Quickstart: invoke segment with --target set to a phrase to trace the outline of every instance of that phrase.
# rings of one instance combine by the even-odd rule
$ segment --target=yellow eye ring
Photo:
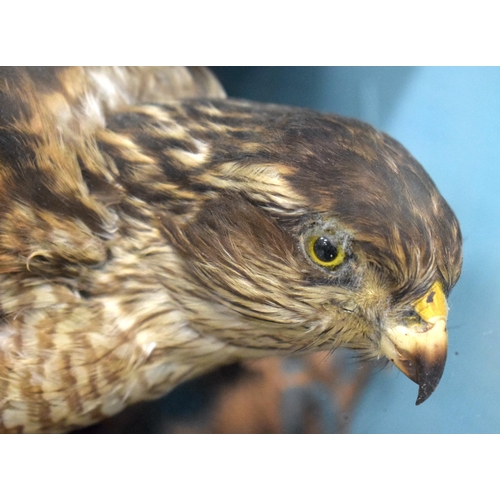
[[[334,268],[343,262],[345,258],[345,252],[341,246],[337,246],[329,236],[311,237],[308,242],[307,249],[309,255],[313,262],[323,267]]]

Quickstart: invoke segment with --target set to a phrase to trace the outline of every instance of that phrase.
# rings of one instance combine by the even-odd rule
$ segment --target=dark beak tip
[[[418,396],[415,405],[417,406],[421,404],[427,400],[430,396],[432,394],[433,390],[429,391],[423,390],[421,385],[419,388]]]
[[[446,357],[441,362],[434,365],[432,370],[428,371],[423,370],[419,372],[418,382],[419,388],[418,396],[415,404],[418,406],[424,402],[430,397],[437,387],[441,379],[442,375],[444,371]]]
[[[415,404],[418,406],[424,402],[430,397],[437,387],[444,371],[446,360],[446,354],[434,360],[430,363],[426,357],[417,355],[412,357],[406,355],[404,361],[404,370],[402,370],[405,375],[419,386],[418,396]]]

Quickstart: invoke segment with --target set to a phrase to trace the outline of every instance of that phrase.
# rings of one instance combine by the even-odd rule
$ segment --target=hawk
[[[97,422],[138,401],[160,397],[181,383],[225,364],[268,356],[352,348],[366,358],[387,358],[419,386],[417,404],[426,400],[437,386],[444,368],[447,346],[447,297],[459,277],[462,259],[460,225],[428,174],[399,142],[361,121],[297,108],[230,99],[210,72],[202,68],[31,68],[2,68],[0,78],[0,432],[63,432]]]

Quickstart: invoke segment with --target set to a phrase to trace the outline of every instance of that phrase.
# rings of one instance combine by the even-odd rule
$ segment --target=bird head
[[[167,161],[172,179],[177,175],[178,197],[162,220],[165,235],[175,249],[188,280],[178,298],[198,331],[214,336],[247,352],[275,351],[290,352],[334,349],[341,346],[357,349],[365,358],[387,358],[420,387],[417,404],[426,400],[435,389],[443,373],[447,349],[447,296],[459,277],[462,261],[460,228],[454,214],[422,166],[395,140],[360,121],[293,108],[228,100],[188,102],[164,107],[165,125],[157,116],[155,127],[171,138]],[[178,128],[166,127],[165,122],[183,126],[181,135]],[[140,147],[153,148],[149,138]],[[182,170],[176,166],[183,157]],[[185,164],[189,163],[189,183]]]
[[[206,70],[157,68],[4,68],[0,73],[0,187],[3,207],[0,216],[0,266],[3,331],[0,359],[0,430],[62,429],[87,424],[142,399],[159,396],[185,380],[228,362],[256,356],[351,348],[367,358],[386,358],[419,385],[418,405],[433,392],[443,373],[447,346],[447,298],[460,275],[462,258],[460,229],[456,217],[420,164],[396,141],[363,122],[301,109],[227,99],[217,81]]]

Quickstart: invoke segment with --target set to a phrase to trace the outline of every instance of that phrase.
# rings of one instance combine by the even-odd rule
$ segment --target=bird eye
[[[329,236],[321,236],[319,237],[314,237],[309,240],[308,247],[308,254],[315,263],[324,267],[328,267],[330,268],[338,266],[345,259],[345,253],[343,249],[335,244]]]

